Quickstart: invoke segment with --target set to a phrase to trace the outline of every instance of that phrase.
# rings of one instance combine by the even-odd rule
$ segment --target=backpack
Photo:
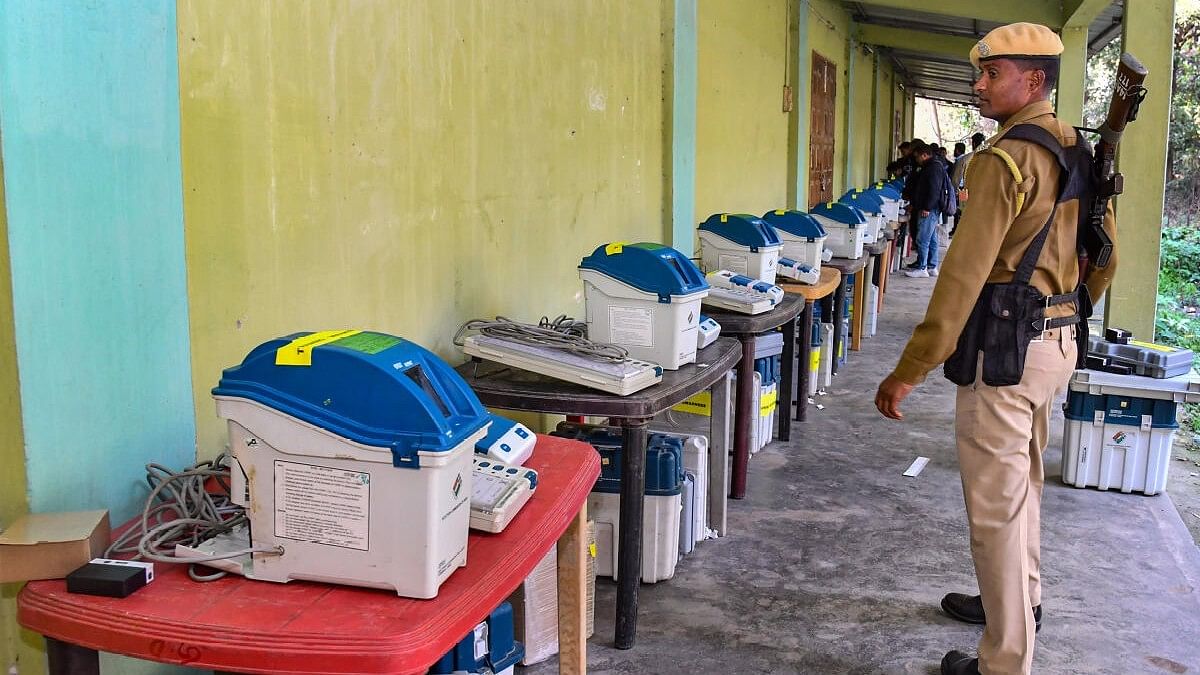
[[[943,178],[941,190],[941,200],[939,204],[940,212],[945,215],[952,215],[956,213],[958,209],[956,190],[954,190],[951,180],[947,172],[943,171]]]

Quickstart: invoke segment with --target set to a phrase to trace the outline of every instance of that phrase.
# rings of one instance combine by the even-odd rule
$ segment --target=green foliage
[[[1177,225],[1164,228],[1161,249],[1158,304],[1155,329],[1157,340],[1166,344],[1188,348],[1200,354],[1200,320],[1197,316],[1197,308],[1200,304],[1200,230],[1189,226]]]

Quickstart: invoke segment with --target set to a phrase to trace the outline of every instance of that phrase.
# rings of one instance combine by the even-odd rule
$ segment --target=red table
[[[127,598],[118,599],[66,593],[64,580],[29,582],[17,598],[20,625],[47,636],[50,673],[99,673],[97,649],[158,662],[245,673],[422,673],[512,593],[557,541],[559,549],[560,672],[585,673],[586,499],[600,472],[600,458],[589,444],[540,435],[534,454],[526,464],[540,473],[537,492],[502,534],[469,533],[468,564],[448,577],[434,600],[405,599],[384,591],[297,581],[283,585],[231,576],[208,584],[190,581],[183,565],[156,565],[156,581]]]

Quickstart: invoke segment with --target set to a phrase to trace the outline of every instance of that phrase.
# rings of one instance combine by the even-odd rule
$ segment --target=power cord
[[[225,572],[202,574],[195,571],[195,564],[206,561],[230,559],[253,553],[283,554],[282,547],[257,546],[206,556],[202,559],[174,555],[175,545],[180,544],[191,547],[249,522],[243,508],[230,500],[230,473],[228,453],[223,453],[214,459],[200,462],[177,473],[158,463],[146,464],[146,478],[151,490],[143,509],[141,522],[118,538],[105,552],[106,557],[134,553],[134,560],[143,559],[167,563],[191,563],[188,576],[197,581],[211,581],[225,576]],[[211,492],[206,488],[211,479],[221,488],[221,492]]]
[[[537,347],[561,350],[582,357],[600,361],[620,363],[628,359],[628,350],[617,345],[591,341],[586,338],[586,323],[561,315],[552,321],[545,317],[536,325],[514,321],[499,315],[494,320],[476,319],[468,321],[461,326],[454,337],[454,344],[461,347],[464,343],[464,338],[470,330],[487,336]]]

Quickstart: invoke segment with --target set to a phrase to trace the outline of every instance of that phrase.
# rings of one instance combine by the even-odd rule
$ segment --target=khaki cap
[[[1047,27],[1039,24],[1023,22],[1005,25],[992,30],[973,47],[970,53],[970,61],[976,68],[980,68],[980,62],[996,58],[1036,58],[1057,57],[1062,53],[1064,48],[1060,37]]]

